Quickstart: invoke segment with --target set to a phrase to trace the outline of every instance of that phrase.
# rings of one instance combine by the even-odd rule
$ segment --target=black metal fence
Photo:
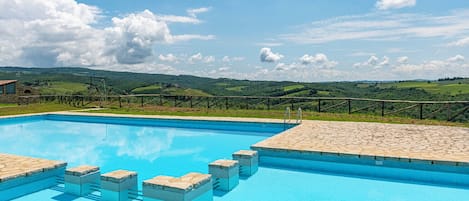
[[[129,108],[159,106],[194,108],[221,109],[271,110],[283,110],[287,107],[294,109],[301,107],[303,111],[356,114],[370,114],[384,116],[402,116],[420,119],[435,119],[451,121],[467,122],[469,119],[469,101],[420,101],[398,100],[389,100],[358,98],[316,97],[276,97],[254,96],[190,96],[174,95],[152,94],[141,94],[137,95],[86,96],[76,95],[48,95],[26,96],[18,96],[18,105],[33,103],[44,102],[56,102],[81,107],[99,106],[104,107]]]

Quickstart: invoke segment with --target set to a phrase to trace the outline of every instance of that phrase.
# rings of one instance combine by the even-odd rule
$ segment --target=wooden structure
[[[454,121],[459,117],[466,115],[469,111],[469,101],[426,101],[392,100],[343,97],[276,97],[254,96],[195,96],[152,94],[138,94],[134,95],[120,95],[98,96],[66,95],[44,95],[18,96],[18,104],[27,104],[37,102],[47,102],[56,101],[60,103],[78,106],[89,106],[97,103],[101,106],[127,108],[160,106],[194,108],[220,109],[267,110],[285,110],[286,106],[293,110],[300,108],[305,111],[354,114],[358,113],[385,116],[404,116],[417,119],[436,119]]]
[[[16,95],[17,93],[17,80],[0,80],[0,96],[11,95]]]

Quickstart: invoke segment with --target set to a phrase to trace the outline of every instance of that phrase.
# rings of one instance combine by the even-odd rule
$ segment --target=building
[[[12,95],[16,95],[17,93],[17,80],[0,80],[0,96]]]

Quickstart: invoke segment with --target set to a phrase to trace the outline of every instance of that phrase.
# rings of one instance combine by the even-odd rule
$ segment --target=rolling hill
[[[21,84],[35,88],[42,94],[86,94],[104,90],[104,88],[112,94],[143,94],[158,93],[174,95],[191,95],[208,96],[212,95],[265,96],[314,97],[347,97],[416,100],[469,100],[469,78],[445,79],[430,81],[407,81],[385,82],[338,82],[310,83],[239,80],[223,78],[216,79],[199,77],[188,75],[171,75],[105,71],[82,68],[32,68],[10,67],[0,67],[0,79],[14,79],[19,80]]]

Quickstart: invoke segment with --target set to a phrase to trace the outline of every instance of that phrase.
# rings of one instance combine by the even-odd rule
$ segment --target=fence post
[[[230,109],[228,107],[228,99],[229,98],[225,97],[225,106],[226,110]]]
[[[420,106],[419,109],[419,119],[421,119],[422,121],[423,117],[423,104],[421,103],[418,105]]]
[[[190,96],[190,108],[193,108],[193,103],[192,98],[194,97]]]
[[[141,107],[143,107],[144,103],[144,102],[143,98],[145,97],[141,96]]]
[[[351,99],[348,99],[348,114],[351,114]]]
[[[210,107],[210,100],[208,96],[207,98],[207,109],[211,108]]]
[[[119,104],[119,108],[122,108],[121,96],[118,97]]]
[[[383,100],[381,103],[381,116],[384,117],[384,113],[385,103]]]
[[[246,108],[247,111],[249,108],[249,103],[248,98],[245,98]]]
[[[322,112],[321,111],[321,99],[318,99],[318,113]]]
[[[159,105],[162,106],[163,106],[163,97],[160,93],[160,97],[159,95],[160,99],[160,101]]]
[[[450,121],[451,119],[451,107],[450,103],[447,103],[447,121]]]
[[[267,109],[270,110],[270,98],[267,98]]]

